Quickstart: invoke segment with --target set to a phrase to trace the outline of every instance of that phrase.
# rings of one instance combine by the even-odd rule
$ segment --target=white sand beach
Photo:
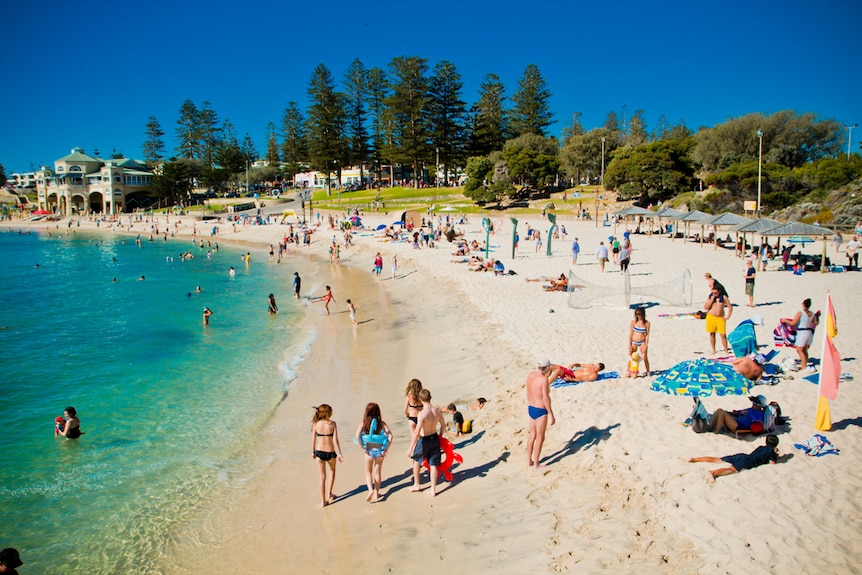
[[[562,217],[569,236],[554,241],[550,258],[524,239],[513,260],[509,218],[495,214],[491,254],[517,275],[470,272],[445,239],[433,249],[385,241],[373,232],[357,232],[353,247],[341,250],[342,264],[328,264],[327,248],[334,231],[319,229],[310,248],[291,248],[289,257],[316,257],[320,262],[319,275],[306,281],[304,292],[319,296],[325,283],[332,286],[336,300],[328,317],[320,304],[307,304],[306,322],[317,335],[286,400],[276,408],[256,456],[264,469],[192,520],[165,551],[164,573],[356,573],[431,573],[450,569],[505,573],[595,573],[611,569],[624,573],[858,573],[862,544],[862,392],[859,385],[862,330],[855,304],[860,284],[858,272],[793,274],[772,268],[757,275],[754,309],[746,305],[743,262],[730,251],[658,236],[632,235],[631,286],[665,285],[664,292],[681,291],[683,273],[689,270],[693,288],[692,306],[669,305],[653,294],[630,302],[647,304],[651,330],[649,355],[652,370],[665,370],[682,360],[711,356],[703,320],[659,317],[701,309],[708,292],[705,271],[724,283],[735,306],[727,330],[758,313],[766,319],[756,330],[759,344],[770,344],[780,317],[793,317],[808,296],[814,310],[825,310],[826,294],[831,291],[839,326],[835,344],[843,358],[841,369],[857,379],[841,383],[838,398],[831,403],[833,430],[824,433],[842,453],[810,458],[792,446],[813,436],[818,387],[798,371],[774,386],[754,386],[750,392],[778,402],[791,424],[779,435],[784,461],[708,482],[705,476],[717,464],[687,463],[688,458],[749,452],[763,443],[763,437],[738,439],[726,434],[697,434],[683,425],[693,401],[649,390],[652,378],[611,378],[550,391],[557,423],[548,429],[541,472],[528,468],[525,447],[528,423],[524,386],[527,375],[545,357],[555,363],[605,362],[608,371],[626,372],[628,327],[634,312],[619,295],[582,309],[568,307],[568,293],[542,291],[541,283],[524,280],[569,272],[593,285],[620,286],[623,278],[612,264],[601,274],[594,253],[614,229]],[[480,395],[490,400],[483,410],[462,412],[474,422],[472,434],[453,440],[464,460],[435,498],[410,492],[407,426],[402,411],[406,382],[416,376],[431,390],[435,404],[472,403]],[[396,438],[383,467],[383,501],[366,504],[361,450],[351,442],[366,402],[377,401]],[[317,467],[311,456],[311,405],[332,404],[346,460],[337,466],[336,502],[320,509]],[[224,223],[218,240],[255,245],[265,266],[268,247],[284,234],[284,226],[245,226],[235,233]],[[745,395],[703,399],[709,411],[750,407]],[[459,228],[468,239],[485,240],[478,217]],[[521,237],[527,223],[545,233],[550,224],[538,217],[518,216]],[[363,219],[370,228],[393,221],[392,214],[367,213]],[[357,326],[353,328],[343,308],[348,297],[358,305]],[[378,250],[385,261],[380,282],[370,272]],[[576,266],[571,266],[571,241],[578,236],[582,252]],[[815,334],[810,356],[821,359],[822,327]],[[397,276],[391,280],[390,261],[398,254]],[[774,363],[797,353],[782,348]],[[191,235],[191,221],[183,222],[181,236]],[[95,224],[82,222],[80,230],[95,230]],[[287,304],[290,287],[278,299]],[[819,243],[805,252],[820,253]]]

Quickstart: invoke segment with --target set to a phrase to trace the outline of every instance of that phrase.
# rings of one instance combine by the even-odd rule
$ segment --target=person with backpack
[[[764,429],[764,415],[769,405],[765,396],[761,395],[748,397],[752,403],[752,407],[744,410],[736,410],[729,412],[719,408],[714,412],[709,430],[715,433],[720,433],[725,426],[732,433],[739,431],[750,431],[754,433],[761,433]]]
[[[743,470],[749,469],[766,464],[775,464],[778,460],[778,449],[779,439],[775,434],[771,434],[766,437],[765,445],[759,447],[749,454],[741,453],[718,458],[714,457],[697,457],[689,459],[689,462],[727,463],[730,466],[709,471],[710,478],[710,482],[714,482],[717,477],[738,473]]]

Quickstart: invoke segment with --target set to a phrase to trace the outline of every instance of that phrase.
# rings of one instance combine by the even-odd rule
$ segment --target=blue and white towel
[[[558,388],[579,385],[583,381],[572,381],[574,382],[566,381],[560,377],[550,384],[552,388]],[[619,372],[615,371],[608,372],[603,372],[599,373],[596,381],[618,378],[620,377]]]
[[[803,451],[809,456],[820,456],[830,454],[839,454],[840,450],[833,445],[825,436],[818,434],[814,434],[806,443],[794,444],[794,447]]]

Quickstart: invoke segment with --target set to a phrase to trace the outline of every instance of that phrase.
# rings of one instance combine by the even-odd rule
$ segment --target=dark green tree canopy
[[[605,187],[616,191],[623,197],[629,199],[635,198],[643,202],[658,203],[684,192],[691,190],[693,186],[694,169],[689,158],[691,141],[672,140],[649,143],[633,148],[622,148],[616,151],[605,172]]]
[[[494,74],[487,74],[480,87],[478,100],[472,109],[471,136],[471,152],[475,155],[486,155],[494,151],[502,151],[506,141],[509,136],[508,117],[505,107],[506,96],[504,87],[498,76]]]
[[[554,180],[558,169],[558,162],[557,157],[558,143],[555,137],[544,137],[529,133],[507,142],[503,151],[503,158],[508,169],[508,174],[513,181],[522,183],[527,186],[540,186]]]
[[[513,134],[517,136],[528,134],[546,136],[546,130],[553,122],[553,116],[550,110],[550,101],[551,93],[544,78],[535,64],[530,64],[526,68],[518,84],[518,89],[514,94],[512,98],[514,106],[511,112],[511,125]]]

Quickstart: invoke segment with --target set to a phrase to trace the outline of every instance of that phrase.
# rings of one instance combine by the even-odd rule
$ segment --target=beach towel
[[[834,454],[839,454],[840,450],[833,445],[825,436],[818,434],[814,434],[806,443],[794,444],[794,447],[803,451],[809,456],[814,456],[818,457],[823,455]]]
[[[662,318],[679,319],[696,319],[696,312],[686,312],[688,313],[665,314],[658,314],[658,317]]]
[[[575,382],[566,381],[561,378],[557,378],[551,385],[552,388],[559,388],[564,387],[575,386],[585,382],[579,381],[573,381]],[[619,372],[615,371],[611,371],[607,372],[603,372],[599,373],[596,381],[618,378],[620,377]]]
[[[796,327],[786,325],[780,322],[778,326],[773,331],[774,345],[777,347],[795,347],[796,335]]]
[[[756,353],[758,346],[754,326],[750,319],[738,324],[736,328],[727,335],[727,339],[736,357],[742,357],[751,353]]]

